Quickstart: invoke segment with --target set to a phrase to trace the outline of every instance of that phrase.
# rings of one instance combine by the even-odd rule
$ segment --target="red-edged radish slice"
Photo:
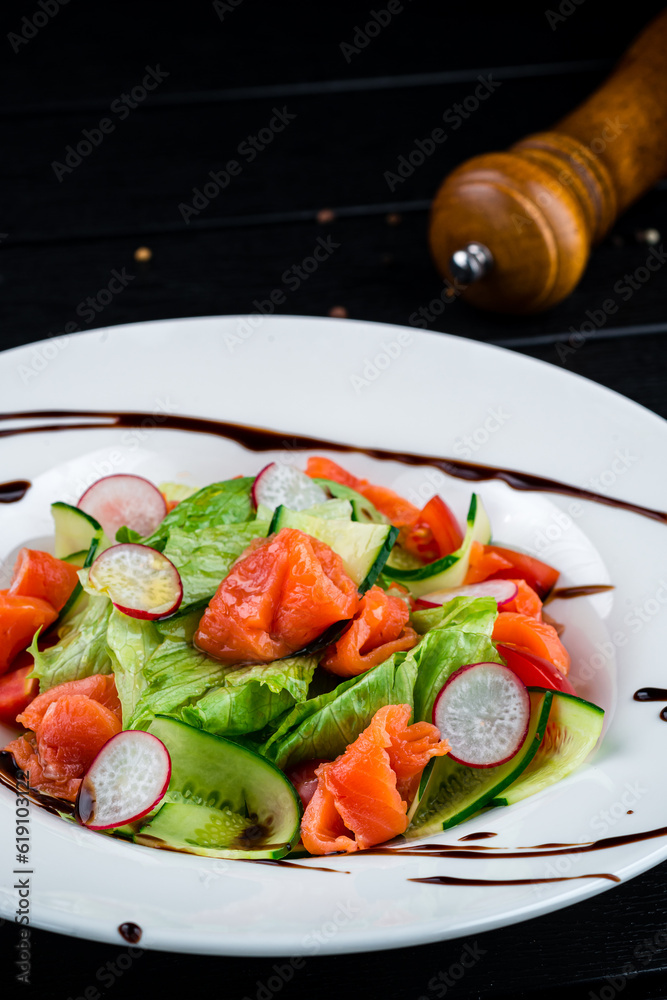
[[[100,479],[89,487],[80,499],[77,506],[98,521],[109,539],[114,540],[119,527],[127,526],[143,537],[150,535],[164,518],[167,512],[167,503],[158,488],[143,477],[127,474],[117,474]]]
[[[273,462],[266,466],[258,473],[252,488],[252,498],[256,507],[261,504],[273,510],[281,505],[293,510],[303,510],[320,503],[325,502],[328,498],[324,490],[307,475],[293,466]]]
[[[125,730],[106,742],[91,764],[83,779],[77,796],[75,808],[77,821],[91,829],[100,830],[122,826],[139,819],[151,811],[163,797],[169,784],[171,773],[171,760],[168,750],[158,738],[144,731]]]
[[[512,758],[522,746],[527,734],[531,711],[530,699],[526,686],[509,667],[491,662],[463,666],[451,676],[438,695],[433,710],[433,721],[442,736],[451,745],[450,757],[462,764],[479,768],[497,766]]]
[[[180,605],[183,594],[181,578],[174,564],[161,553],[147,546],[136,543],[123,543],[110,547],[97,557],[90,568],[88,582],[93,589],[107,595],[119,610],[131,617],[146,619],[157,619],[173,613]]]
[[[456,588],[446,589],[423,595],[417,602],[417,607],[439,607],[456,597],[461,596],[476,598],[489,596],[495,599],[500,610],[518,595],[518,586],[510,580],[490,580],[481,583],[466,585]]]

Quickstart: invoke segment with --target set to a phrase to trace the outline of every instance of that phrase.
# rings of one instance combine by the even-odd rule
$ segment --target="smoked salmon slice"
[[[561,642],[555,628],[546,622],[523,614],[512,612],[502,612],[497,616],[492,635],[493,642],[512,645],[520,649],[525,649],[549,661],[564,675],[568,675],[570,663],[569,654]]]
[[[384,706],[376,712],[370,724],[336,761],[320,765],[316,770],[318,781],[317,788],[304,813],[301,826],[302,843],[311,854],[320,855],[335,852],[352,852],[365,849],[403,833],[407,827],[408,802],[401,794],[409,784],[414,785],[430,757],[446,755],[450,748],[446,741],[441,741],[438,729],[429,723],[422,722],[412,726],[407,725],[412,710],[408,704]]]
[[[50,603],[56,611],[60,611],[66,603],[78,581],[78,572],[76,567],[53,556],[49,553],[24,547],[19,551],[9,589],[9,594],[40,598]]]
[[[324,668],[339,676],[346,677],[357,675],[383,662],[396,652],[411,649],[421,638],[408,624],[410,612],[405,602],[399,597],[389,595],[375,584],[367,592],[362,599],[352,624],[339,640],[327,649],[321,663]]]
[[[87,678],[58,685],[35,698],[17,718],[18,722],[32,731],[10,743],[5,749],[13,754],[17,766],[28,773],[30,786],[48,794],[74,802],[83,775],[103,745],[121,730],[121,708],[112,676],[93,675]]]
[[[308,458],[306,473],[312,478],[325,478],[352,488],[369,500],[393,525],[400,528],[412,526],[420,516],[421,510],[389,488],[372,484],[365,480],[353,476],[335,462],[319,456]]]
[[[269,662],[289,655],[309,644],[334,623],[352,618],[358,609],[359,601],[356,586],[344,571],[342,560],[329,546],[296,529],[285,528],[240,558],[220,585],[203,616],[195,636],[195,645],[215,658],[228,662]]]

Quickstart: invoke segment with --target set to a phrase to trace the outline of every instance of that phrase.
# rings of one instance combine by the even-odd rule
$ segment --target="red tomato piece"
[[[17,715],[23,712],[38,693],[39,683],[36,678],[30,679],[28,676],[33,668],[33,663],[12,671],[0,679],[0,721],[8,725],[15,725]]]
[[[576,696],[576,691],[568,679],[549,661],[528,650],[504,644],[498,644],[497,649],[508,667],[513,670],[526,686],[532,686],[556,690]]]
[[[506,548],[493,545],[485,546],[485,551],[495,553],[510,563],[510,567],[506,569],[501,569],[491,574],[488,578],[495,578],[512,579],[523,578],[543,600],[558,581],[559,571],[537,559],[531,556]]]

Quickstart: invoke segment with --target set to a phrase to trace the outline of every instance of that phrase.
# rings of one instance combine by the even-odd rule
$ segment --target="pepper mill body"
[[[581,106],[550,130],[526,137],[506,151],[479,155],[454,170],[440,187],[432,205],[429,240],[436,266],[444,277],[469,283],[462,297],[482,309],[517,314],[538,312],[557,304],[573,290],[584,272],[592,246],[604,237],[619,214],[667,173],[667,9],[643,31],[608,79]],[[481,247],[487,263],[478,268],[466,249],[471,243]]]

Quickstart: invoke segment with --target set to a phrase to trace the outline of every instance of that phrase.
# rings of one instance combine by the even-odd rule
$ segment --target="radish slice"
[[[490,596],[495,599],[500,610],[518,595],[518,586],[510,580],[490,580],[484,582],[438,591],[423,595],[417,603],[419,607],[438,607],[457,596],[464,596],[475,598]]]
[[[527,688],[510,668],[493,662],[485,662],[462,667],[451,676],[437,697],[433,712],[433,720],[443,739],[448,741],[451,748],[450,757],[462,764],[479,768],[497,766],[512,758],[524,743],[529,725],[531,705]]]
[[[75,808],[77,821],[91,829],[99,830],[122,826],[139,819],[151,811],[163,797],[169,784],[171,773],[171,760],[167,748],[158,738],[144,731],[125,730],[106,742],[91,764],[83,779],[77,796]]]
[[[259,472],[252,487],[252,498],[256,508],[260,503],[273,510],[282,505],[292,510],[303,510],[326,501],[328,497],[324,490],[303,472],[292,466],[272,462]]]
[[[124,525],[133,530],[143,537],[150,535],[164,518],[167,512],[166,501],[156,486],[142,477],[126,474],[117,474],[100,479],[89,487],[80,499],[77,506],[98,521],[109,539],[115,539],[117,530]]]
[[[161,553],[147,546],[135,543],[124,543],[110,547],[97,557],[90,568],[88,582],[93,589],[107,595],[119,610],[131,617],[146,619],[157,619],[171,614],[179,607],[183,594],[181,578],[174,564]]]

